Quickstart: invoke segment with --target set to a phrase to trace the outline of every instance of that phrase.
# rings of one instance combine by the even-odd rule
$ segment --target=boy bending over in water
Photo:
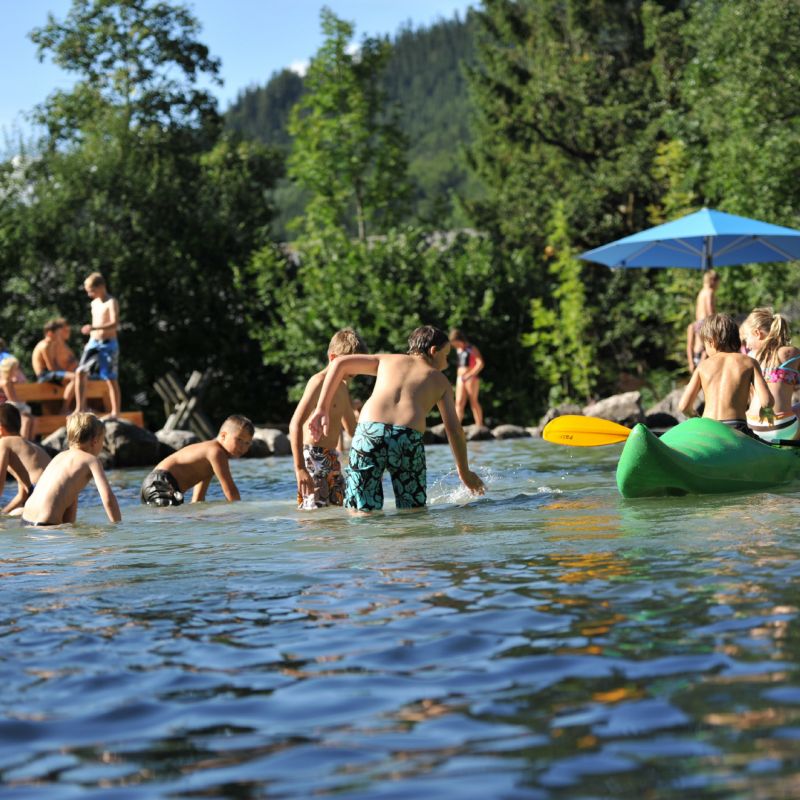
[[[244,455],[250,447],[254,432],[254,424],[247,418],[240,415],[231,415],[224,421],[216,438],[184,447],[161,461],[144,480],[141,489],[141,503],[155,506],[176,506],[182,504],[184,495],[190,487],[194,487],[191,503],[203,501],[212,477],[216,474],[227,501],[240,501],[240,495],[230,472],[229,460]]]
[[[50,457],[44,449],[20,436],[21,424],[21,416],[19,410],[11,403],[5,402],[0,405],[0,458],[0,496],[4,491],[7,471],[16,479],[18,489],[17,495],[2,509],[2,513],[22,514],[22,508],[45,468],[50,463]]]
[[[752,358],[739,352],[741,345],[738,327],[730,315],[716,314],[704,319],[700,332],[707,356],[698,366],[684,392],[679,405],[680,411],[688,416],[694,416],[694,401],[701,388],[705,399],[704,417],[717,420],[746,434],[754,436],[747,424],[746,415],[750,400],[751,386],[760,409],[759,416],[763,418],[771,415],[773,399],[757,362]]]
[[[331,406],[329,427],[327,433],[319,440],[315,442],[308,429],[307,422],[317,404],[322,385],[330,366],[338,356],[367,353],[366,345],[358,334],[349,327],[336,332],[328,346],[328,366],[310,378],[290,423],[290,437],[298,489],[298,509],[310,509],[343,504],[345,486],[337,447],[343,424],[350,436],[355,434],[356,419],[346,381],[341,381],[334,394]]]
[[[341,356],[328,368],[315,411],[308,424],[311,435],[317,442],[329,433],[331,403],[342,381],[357,374],[376,375],[374,391],[364,405],[351,446],[349,468],[346,482],[345,507],[361,511],[380,510],[383,505],[382,474],[387,468],[391,476],[397,507],[403,509],[424,507],[426,500],[426,464],[423,440],[427,415],[435,404],[439,408],[454,456],[459,477],[473,494],[483,494],[484,488],[481,478],[469,469],[465,438],[456,413],[452,388],[443,373],[451,347],[447,334],[431,326],[423,326],[414,330],[408,340],[408,355],[390,354]]]
[[[67,436],[69,449],[56,455],[43,472],[34,491],[25,504],[22,515],[23,522],[32,525],[54,525],[74,522],[76,518],[79,493],[93,477],[109,520],[116,523],[121,520],[120,509],[98,456],[103,446],[105,432],[103,423],[94,414],[77,412],[67,419]]]

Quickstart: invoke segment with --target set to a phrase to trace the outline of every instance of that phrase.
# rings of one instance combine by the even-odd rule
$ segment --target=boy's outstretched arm
[[[695,370],[692,375],[680,400],[679,405],[679,409],[685,416],[690,417],[696,416],[694,409],[694,402],[701,387],[700,374],[700,370]]]
[[[0,497],[5,487],[6,475],[9,470],[17,483],[17,494],[0,512],[7,514],[24,505],[31,492],[31,484],[28,472],[21,460],[15,457],[13,467],[11,463],[11,453],[8,448],[0,446]]]
[[[210,455],[210,462],[215,475],[219,481],[226,499],[230,502],[240,501],[240,494],[231,474],[228,454],[224,452],[221,446],[217,446]]]
[[[307,383],[302,397],[297,406],[290,422],[289,433],[296,479],[299,493],[304,497],[314,493],[314,483],[305,466],[303,455],[303,426],[314,410],[314,402],[316,391],[322,381],[313,378]]]
[[[380,362],[380,355],[349,355],[338,357],[329,365],[325,379],[322,386],[315,410],[309,420],[309,428],[312,438],[317,441],[328,433],[330,404],[341,381],[358,374],[369,375],[376,375]]]
[[[90,470],[99,493],[105,510],[110,521],[113,522],[119,522],[122,518],[118,502],[109,483],[101,462],[95,458],[90,464]],[[74,507],[77,507],[77,499]]]
[[[484,494],[485,490],[484,484],[480,477],[469,469],[466,442],[462,426],[457,417],[452,387],[448,385],[442,397],[437,405],[441,415],[454,458],[459,477],[466,487],[474,494]]]

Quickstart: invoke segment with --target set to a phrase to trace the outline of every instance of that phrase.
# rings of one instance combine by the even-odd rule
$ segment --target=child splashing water
[[[792,406],[793,393],[800,383],[800,350],[791,345],[791,335],[788,322],[784,316],[774,313],[772,309],[762,307],[753,310],[742,325],[742,331],[744,342],[749,352],[758,362],[774,399],[774,419],[768,420],[758,419],[759,402],[754,396],[747,413],[748,425],[759,437],[767,441],[787,440],[800,438],[800,423]]]

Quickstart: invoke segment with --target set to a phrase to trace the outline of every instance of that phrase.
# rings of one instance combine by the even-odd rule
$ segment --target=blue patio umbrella
[[[704,208],[699,211],[626,237],[581,254],[581,259],[602,263],[610,267],[635,268],[663,268],[674,267],[706,270],[711,268],[749,263],[786,261],[800,259],[800,231],[710,209]]]

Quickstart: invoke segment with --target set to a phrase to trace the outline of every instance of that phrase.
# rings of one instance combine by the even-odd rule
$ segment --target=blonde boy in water
[[[22,515],[23,523],[34,526],[55,525],[74,522],[76,518],[79,493],[93,478],[100,496],[109,521],[116,522],[122,520],[119,506],[98,456],[103,447],[105,431],[103,422],[91,413],[76,412],[67,419],[67,437],[69,449],[56,455],[43,472],[34,491],[25,504]]]
[[[0,403],[0,497],[4,491],[7,472],[17,481],[17,495],[2,509],[2,513],[18,515],[22,513],[22,508],[51,459],[43,448],[20,436],[21,424],[20,410],[11,403]]]
[[[230,415],[223,423],[216,438],[184,447],[161,461],[143,481],[140,497],[142,503],[154,506],[177,506],[183,503],[185,493],[193,487],[192,503],[204,501],[212,477],[217,476],[226,499],[231,502],[240,500],[240,494],[231,474],[229,460],[243,456],[251,446],[255,425],[247,418],[240,415]]]
[[[86,387],[90,374],[101,380],[105,380],[109,388],[111,407],[109,417],[114,418],[119,415],[121,408],[120,389],[118,379],[118,366],[119,348],[117,340],[117,332],[119,321],[119,306],[117,300],[109,294],[104,277],[98,271],[89,275],[84,282],[84,288],[91,301],[91,323],[82,326],[81,332],[90,337],[84,349],[76,373],[75,388],[76,410],[86,411]]]
[[[341,356],[367,353],[366,345],[357,332],[348,327],[337,332],[328,345],[328,366],[310,378],[290,423],[290,438],[298,489],[297,500],[299,509],[310,509],[343,504],[345,485],[337,448],[343,426],[352,437],[356,428],[356,416],[345,379],[336,388],[331,404],[329,429],[326,434],[316,442],[313,438],[307,423],[316,406],[324,380],[335,359]]]
[[[680,411],[687,416],[695,416],[694,405],[698,392],[702,389],[705,400],[704,417],[717,420],[748,435],[754,435],[748,426],[746,416],[752,388],[759,410],[759,418],[770,417],[774,400],[765,381],[758,363],[752,358],[739,352],[741,345],[738,327],[730,315],[716,314],[704,319],[700,332],[707,356],[694,372],[683,394],[679,404]]]
[[[397,508],[422,508],[426,503],[426,464],[423,438],[428,414],[435,404],[440,411],[454,456],[459,477],[472,494],[483,494],[484,486],[479,476],[469,469],[465,437],[457,416],[452,387],[442,371],[446,368],[451,345],[445,332],[431,326],[423,326],[414,330],[408,340],[408,354],[351,355],[339,357],[328,368],[315,411],[307,424],[312,437],[317,442],[328,434],[331,424],[331,403],[342,381],[357,374],[377,376],[373,392],[363,407],[351,446],[349,468],[346,481],[345,507],[359,511],[380,510],[383,506],[382,475],[387,468],[391,476]]]

